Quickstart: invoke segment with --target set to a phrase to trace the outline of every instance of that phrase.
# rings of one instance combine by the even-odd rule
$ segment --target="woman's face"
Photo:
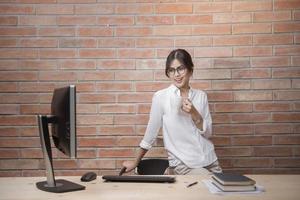
[[[170,68],[170,70],[168,70],[172,73],[169,73],[169,76],[175,86],[179,88],[179,89],[184,88],[188,88],[189,86],[189,81],[192,74],[188,70],[185,66],[184,66],[176,59],[171,63]]]

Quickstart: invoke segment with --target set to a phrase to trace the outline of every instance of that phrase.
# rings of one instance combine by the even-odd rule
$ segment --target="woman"
[[[167,174],[207,174],[211,171],[214,172],[222,172],[221,168],[218,163],[213,144],[208,139],[212,133],[212,122],[208,105],[207,96],[203,91],[192,89],[189,84],[190,79],[193,73],[193,64],[192,59],[189,53],[182,49],[178,49],[172,51],[167,58],[165,72],[166,76],[171,80],[173,84],[167,88],[156,92],[153,97],[148,125],[143,139],[140,144],[140,148],[137,157],[135,161],[124,161],[123,166],[127,168],[125,172],[129,172],[135,168],[146,153],[152,146],[162,125],[163,128],[164,145],[168,154],[169,166]]]

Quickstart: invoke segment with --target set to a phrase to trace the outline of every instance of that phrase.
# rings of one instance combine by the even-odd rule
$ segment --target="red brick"
[[[0,85],[0,91],[1,93],[6,92],[16,92],[18,91],[18,87],[17,83],[7,82],[1,82]]]
[[[96,94],[88,93],[86,94],[79,94],[78,97],[78,103],[112,103],[116,101],[116,96],[113,94]]]
[[[235,47],[233,50],[233,55],[236,56],[271,56],[272,54],[272,47]]]
[[[290,64],[290,59],[287,57],[283,57],[277,56],[275,57],[262,57],[252,58],[252,66],[255,67],[274,67],[289,66]]]
[[[211,25],[203,25],[195,26],[192,31],[193,35],[220,35],[231,34],[231,29],[232,31],[231,25],[225,24],[213,24]]]
[[[155,9],[156,13],[163,14],[167,14],[174,13],[178,14],[187,13],[192,13],[193,11],[193,5],[191,4],[159,4],[155,6]]]
[[[195,56],[198,57],[232,57],[232,48],[228,47],[204,47],[200,48],[196,48],[195,51]]]
[[[262,80],[256,80],[252,82],[252,88],[255,89],[282,89],[291,88],[291,80],[285,79],[276,80],[272,79],[264,79]]]
[[[174,23],[173,21],[174,21],[172,16],[136,16],[136,24],[143,25],[170,25]]]
[[[98,39],[98,46],[105,47],[125,47],[123,48],[135,47],[135,41],[134,39],[126,38],[125,39],[121,38],[100,38],[102,39]]]
[[[136,42],[136,47],[140,48],[149,47],[172,47],[174,43],[173,40],[174,39],[160,38],[144,38],[142,39],[137,39]]]
[[[270,123],[272,124],[256,124],[255,127],[255,134],[268,134],[266,135],[273,134],[282,134],[291,133],[292,131],[292,125],[288,124],[274,123]]]
[[[218,36],[213,38],[213,45],[216,46],[232,46],[247,45],[251,45],[252,43],[252,37],[250,36]]]
[[[244,92],[234,92],[234,97],[235,101],[265,101],[272,100],[272,91],[256,91],[246,92],[242,91]]]
[[[115,80],[147,80],[153,80],[153,73],[152,71],[144,70],[127,70],[125,71],[119,71],[115,72]]]
[[[78,79],[83,81],[98,80],[113,80],[114,78],[114,74],[113,72],[105,71],[95,71],[93,72],[79,72],[78,75]]]
[[[70,14],[74,14],[74,9],[73,5],[59,4],[61,5],[57,4],[59,5],[40,5],[36,7],[36,11],[37,15],[61,15]]]
[[[40,164],[39,160],[35,159],[21,159],[15,160],[7,159],[3,159],[1,163],[0,161],[0,168],[1,170],[5,169],[14,170],[18,169],[22,170],[33,169],[38,169],[40,165]]]
[[[160,26],[154,27],[153,34],[153,35],[160,36],[183,36],[192,35],[192,27],[190,26],[176,25],[178,26],[171,26],[173,27],[167,26]]]
[[[275,146],[273,147],[254,147],[254,155],[258,157],[262,157],[269,156],[273,157],[274,156],[292,156],[293,154],[292,148],[290,147],[285,147]]]
[[[300,69],[296,67],[297,68],[292,68],[274,69],[273,72],[272,76],[275,78],[296,78],[300,77]]]
[[[115,160],[109,160],[107,159],[103,160],[87,159],[81,159],[83,160],[79,160],[78,165],[79,168],[88,169],[100,169],[98,168],[105,169],[111,169],[116,167],[116,165]]]
[[[300,24],[295,22],[277,22],[279,23],[274,23],[273,26],[274,33],[289,32],[293,33],[294,32],[299,32],[300,30]]]
[[[296,46],[297,45],[293,46],[283,46],[275,47],[275,55],[291,55],[289,56],[296,55],[300,55],[300,46]]]
[[[0,80],[3,81],[37,81],[37,73],[35,72],[0,72]]]
[[[149,114],[150,112],[151,106],[150,102],[149,104],[139,104],[137,110],[138,110],[137,113],[140,114]]]
[[[233,99],[232,93],[230,92],[209,92],[207,93],[209,101],[232,101]]]
[[[165,58],[164,60],[160,59],[138,59],[140,60],[136,60],[136,69],[164,69],[165,65]]]
[[[19,16],[18,23],[18,25],[25,26],[31,25],[40,26],[46,25],[47,26],[51,26],[56,25],[56,17],[54,16]]]
[[[56,36],[60,37],[65,36],[75,36],[75,28],[71,28],[67,27],[69,28],[61,27],[63,28],[57,27],[50,28],[46,27],[46,28],[41,27],[40,29],[39,27],[38,34],[40,36]]]
[[[181,15],[179,16],[175,16],[175,23],[178,24],[185,24],[189,25],[194,24],[211,24],[212,22],[212,15]]]
[[[137,92],[142,92],[146,91],[153,92],[160,90],[164,88],[167,88],[170,84],[171,83],[159,82],[138,82],[136,83],[135,84],[135,88]]]
[[[118,27],[117,29],[116,27],[115,34],[117,36],[148,36],[152,35],[153,30],[151,29],[153,28],[147,27]]]
[[[256,145],[254,146],[263,145],[271,145],[272,143],[272,136],[234,136],[236,137],[232,138],[233,142],[233,145]]]
[[[228,114],[212,114],[212,120],[214,124],[218,124],[231,123],[231,116]],[[212,112],[211,108],[210,111]]]
[[[246,114],[232,114],[232,122],[235,123],[255,123],[270,122],[271,120],[271,114],[257,113],[248,113]]]
[[[31,93],[38,92],[53,92],[53,90],[54,90],[56,86],[55,83],[35,83],[29,82],[27,83],[23,83],[20,85],[19,86],[19,91],[26,92],[33,92]]]
[[[132,136],[128,137],[122,136],[123,137],[119,137],[117,140],[117,145],[120,146],[127,146],[129,147],[136,146],[134,147],[138,146],[142,138],[140,137],[134,136],[133,138]]]
[[[119,149],[113,149],[109,148],[111,149],[100,149],[98,152],[98,157],[110,157],[108,158],[115,157],[134,157],[135,155],[135,153],[133,149],[132,148],[128,149],[123,149],[125,148]]]
[[[235,112],[252,112],[252,104],[248,103],[216,103],[215,106],[215,112],[226,112],[224,113],[230,112],[228,113]]]
[[[273,121],[276,122],[300,122],[300,113],[273,113],[272,116]]]
[[[80,15],[98,15],[109,14],[113,14],[114,12],[114,5],[112,4],[106,4],[100,3],[102,4],[87,4],[75,5],[75,14]]]
[[[18,18],[15,16],[1,16],[0,19],[0,25],[17,25],[18,21]]]
[[[292,88],[300,88],[300,80],[298,79],[293,79],[292,82]],[[1,89],[1,84],[0,87]],[[0,89],[0,91],[1,91],[1,90]]]
[[[256,23],[251,24],[233,24],[232,27],[232,33],[235,34],[253,33],[271,33],[272,31],[272,25],[269,23]]]
[[[155,54],[154,50],[150,49],[122,49],[118,50],[118,56],[121,58],[153,58]]]
[[[76,108],[76,112],[79,114],[96,114],[97,112],[97,105],[93,104],[78,104]]]
[[[10,136],[8,137],[18,136],[20,135],[18,129],[14,127],[6,127],[4,126],[0,128],[0,135],[1,137]]]
[[[230,12],[231,10],[231,3],[229,2],[203,2],[195,4],[194,5],[194,12],[197,13],[206,13],[223,12]]]
[[[87,115],[89,116],[83,115],[81,115],[77,117],[78,123],[78,125],[97,125],[108,124],[112,124],[113,122],[113,117],[108,115]]]
[[[75,81],[77,77],[76,73],[74,72],[68,72],[56,71],[58,72],[53,71],[51,72],[41,72],[39,75],[39,80],[44,81],[61,81],[70,80]]]
[[[129,102],[133,103],[138,102],[151,102],[153,94],[151,93],[133,93],[131,94],[118,94],[118,102]]]
[[[292,66],[298,66],[300,63],[300,56],[293,56],[292,59]]]
[[[131,86],[132,84],[131,83],[119,82],[104,82],[102,83],[97,83],[96,88],[97,86],[97,90],[101,92],[102,91],[132,91],[132,86]]]
[[[16,138],[13,137],[9,138],[1,138],[0,142],[0,146],[1,148],[5,147],[9,147],[9,148],[13,147],[15,148],[36,147],[40,147],[40,142],[39,138],[30,138],[32,137],[26,138]],[[20,125],[20,123],[15,123],[15,125]]]
[[[122,113],[129,114],[136,113],[136,109],[135,105],[130,105],[116,104],[118,105],[114,104],[108,104],[110,105],[104,104],[106,105],[100,105],[99,108],[99,113],[114,113],[118,114]]]
[[[283,136],[274,136],[274,144],[282,145],[286,145],[290,144],[295,145],[299,145],[300,143],[300,136],[296,135],[285,135]]]
[[[267,102],[269,103],[265,102],[267,103],[255,103],[254,106],[254,111],[262,112],[269,111],[290,111],[291,109],[291,105],[288,103],[279,103]]]
[[[69,60],[65,59],[61,61],[60,61],[59,65],[61,69],[70,69],[74,70],[79,69],[96,69],[96,61],[92,60]]]
[[[43,158],[43,153],[40,148],[36,149],[28,148],[24,149],[21,150],[21,154],[20,158]]]
[[[20,5],[13,4],[9,5],[0,5],[0,13],[4,15],[5,14],[13,15],[19,14],[23,15],[21,14],[33,14],[35,13],[35,9],[34,5]]]
[[[57,24],[60,25],[96,25],[97,23],[97,18],[94,16],[58,16],[57,19]]]
[[[99,130],[101,136],[102,135],[134,135],[135,131],[135,130],[134,126],[101,126]]]
[[[242,23],[251,22],[251,13],[217,13],[213,15],[213,23]]]
[[[55,39],[21,39],[19,42],[19,47],[58,47],[58,41]]]
[[[13,49],[15,48],[3,49],[4,48],[0,49],[0,58],[17,59],[23,59],[38,58],[38,50],[34,49]]]
[[[246,89],[250,89],[251,85],[250,81],[241,81],[227,80],[229,81],[215,80],[217,81],[212,81],[212,88],[215,90],[237,90]]]
[[[217,58],[213,60],[213,64],[214,68],[246,68],[250,67],[250,64],[249,59],[243,58]]]
[[[20,108],[20,113],[23,114],[46,114],[46,115],[51,113],[51,110],[49,105],[21,105]]]
[[[216,148],[216,152],[218,156],[223,157],[228,156],[232,157],[232,156],[236,157],[234,156],[251,156],[253,151],[251,147],[228,147],[222,148],[218,147],[220,148]]]
[[[274,94],[274,99],[277,100],[285,100],[283,101],[290,100],[300,100],[300,95],[299,91],[295,90],[293,91],[275,91]]]
[[[274,159],[274,163],[275,167],[289,167],[291,166],[295,168],[300,166],[300,159],[298,158],[279,158],[277,159],[278,158]]]
[[[0,105],[0,114],[4,115],[8,114],[11,115],[9,114],[13,114],[17,115],[20,114],[20,109],[18,105],[4,105],[6,104],[2,105],[4,104]]]
[[[0,47],[16,47],[17,45],[17,39],[8,39],[4,38],[6,39],[0,39]]]
[[[120,4],[115,7],[115,13],[118,14],[149,14],[153,13],[153,6],[150,4]]]
[[[186,38],[179,38],[175,39],[175,46],[181,46],[186,47],[197,46],[195,47],[204,46],[212,46],[212,38],[210,37],[195,37],[191,38],[190,37]]]
[[[102,25],[133,25],[134,23],[134,17],[132,16],[99,16],[97,20],[97,24]]]
[[[134,60],[127,60],[129,59],[123,60],[120,59],[116,60],[102,60],[102,59],[97,61],[97,68],[100,69],[135,69],[135,64]]]
[[[81,36],[94,36],[98,37],[103,36],[112,36],[113,34],[113,30],[111,28],[105,27],[87,27],[89,28],[84,27],[80,27],[79,29],[78,27],[78,35]]]
[[[0,103],[5,103],[9,104],[14,103],[38,103],[39,101],[39,96],[36,94],[21,94],[23,95],[17,94],[0,94]]]
[[[93,48],[97,47],[97,43],[96,39],[60,39],[59,43],[59,47],[66,48],[77,48],[75,47],[81,48],[79,47],[86,48]]]
[[[214,134],[219,135],[237,135],[241,134],[244,135],[249,134],[253,134],[253,127],[250,125],[215,125],[213,131],[214,129]],[[236,137],[231,138],[232,140],[232,141],[238,136],[234,136]]]
[[[298,9],[300,8],[300,4],[298,0],[275,0],[274,5],[274,9],[277,10],[283,10]]]
[[[260,168],[264,167],[268,167],[268,168],[272,167],[273,161],[272,163],[272,159],[268,158],[245,158],[241,159],[236,159],[232,161],[232,167],[239,167],[237,168],[243,167]]]
[[[85,136],[90,135],[94,136],[97,135],[97,128],[95,126],[91,127],[85,127],[77,126],[76,133],[78,136]]]
[[[200,80],[207,79],[229,79],[231,78],[231,74],[230,70],[226,69],[212,69],[206,70],[202,69],[204,70],[195,70],[193,74],[193,78],[196,79],[202,79]]]
[[[1,149],[0,152],[0,158],[2,159],[9,158],[13,158],[18,159],[20,157],[20,153],[18,149]]]
[[[291,35],[255,35],[253,38],[253,44],[256,45],[267,45],[284,44],[293,44],[293,36]]]
[[[238,1],[232,2],[232,10],[233,12],[242,11],[259,11],[272,10],[272,1],[270,0],[264,0],[260,1]]]
[[[286,21],[291,20],[291,12],[287,11],[285,12],[255,12],[253,16],[253,21],[256,22],[266,22],[271,21],[269,22],[282,21]]]
[[[231,138],[229,137],[223,137],[215,136],[211,138],[211,140],[215,146],[229,146],[231,143]]]
[[[117,55],[116,54],[115,50],[111,49],[80,49],[79,52],[80,57],[83,58],[113,58]]]
[[[199,81],[193,82],[192,80],[191,85],[192,87],[197,89],[204,90],[210,90],[211,88],[211,82],[208,80],[204,80],[206,81]]]
[[[149,116],[147,115],[117,115],[119,116],[115,116],[114,123],[114,124],[119,125],[146,125],[149,119]]]
[[[93,159],[97,157],[97,155],[96,150],[92,149],[94,150],[77,150],[77,158],[86,158],[84,159],[88,158]]]
[[[76,51],[71,49],[70,50],[68,49],[41,49],[39,54],[41,58],[75,58],[76,54]]]
[[[293,19],[295,20],[299,20],[300,18],[300,12],[298,11],[294,11]]]
[[[232,72],[232,78],[235,79],[254,78],[270,78],[271,76],[271,74],[270,69],[233,69]]]

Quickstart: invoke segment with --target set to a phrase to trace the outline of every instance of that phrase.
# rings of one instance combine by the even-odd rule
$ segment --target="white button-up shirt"
[[[153,95],[152,103],[148,125],[143,139],[140,144],[141,148],[149,150],[156,139],[161,125],[163,129],[164,146],[167,151],[170,166],[175,167],[181,162],[191,168],[198,168],[207,166],[218,160],[214,150],[214,146],[210,140],[208,140],[212,133],[212,122],[206,93],[200,90],[197,90],[190,88],[188,96],[189,99],[197,110],[201,115],[203,119],[203,129],[201,130],[197,128],[191,117],[191,115],[177,108],[175,99],[180,99],[180,91],[176,86],[172,85],[167,88],[158,91]]]

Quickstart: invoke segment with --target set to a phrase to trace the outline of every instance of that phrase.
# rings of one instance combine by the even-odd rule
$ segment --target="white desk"
[[[200,180],[207,179],[210,177],[196,176],[176,176],[176,183],[126,183],[104,182],[100,176],[95,181],[84,183],[79,181],[81,177],[57,177],[57,179],[61,178],[78,183],[87,187],[85,190],[60,194],[44,192],[37,189],[35,183],[40,181],[44,181],[45,177],[22,177],[0,178],[0,200],[76,200],[147,200],[160,200],[164,199],[173,200],[198,200],[203,199],[207,200],[214,199],[228,199],[232,200],[236,199],[249,200],[257,199],[262,200],[300,200],[300,175],[248,175],[252,178],[260,185],[264,186],[266,192],[260,194],[242,195],[230,195],[222,196],[211,194]],[[198,181],[199,183],[189,188],[185,186],[193,182]]]

